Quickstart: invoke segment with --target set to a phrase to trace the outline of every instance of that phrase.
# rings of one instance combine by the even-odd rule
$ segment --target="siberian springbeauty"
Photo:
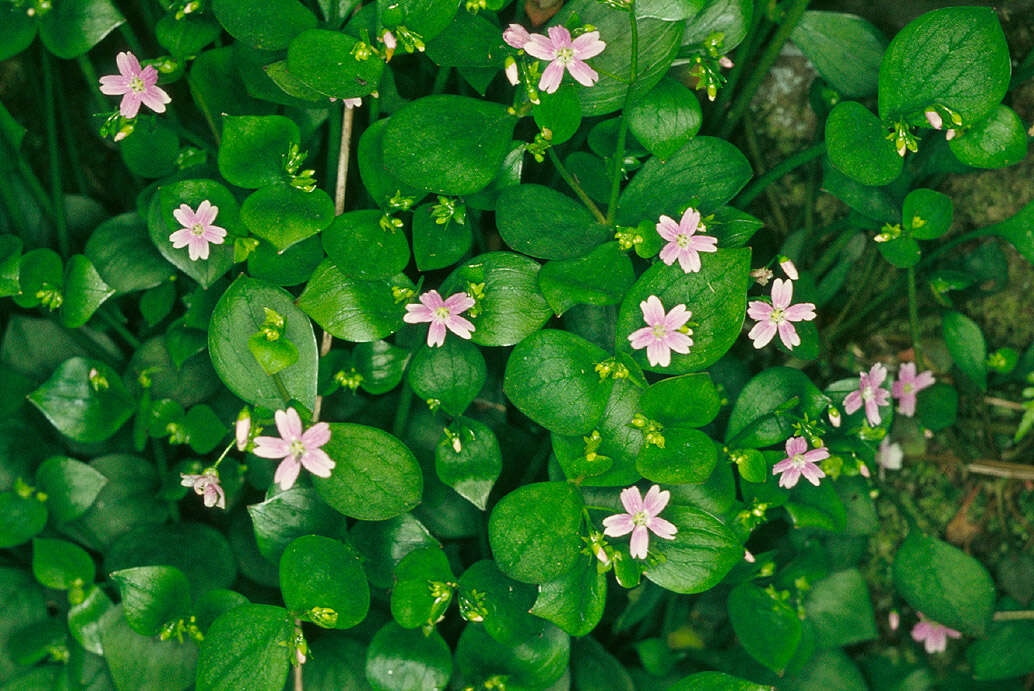
[[[650,532],[662,539],[673,540],[678,531],[676,526],[659,516],[670,500],[670,491],[660,489],[659,485],[652,485],[644,497],[638,487],[630,487],[621,491],[620,497],[625,513],[611,515],[603,520],[604,535],[610,537],[620,537],[631,533],[629,552],[631,557],[638,559],[646,559],[648,553]]]
[[[915,624],[911,631],[911,637],[918,643],[922,643],[927,653],[931,654],[944,652],[947,648],[947,638],[957,639],[961,637],[960,632],[929,619],[919,612],[920,621]]]
[[[793,284],[791,280],[775,279],[772,286],[771,303],[758,300],[751,301],[748,306],[748,316],[757,322],[748,334],[753,341],[754,347],[760,349],[769,343],[777,333],[786,349],[792,349],[802,343],[793,322],[810,321],[816,319],[815,304],[808,302],[792,304],[793,292]]]
[[[627,337],[633,349],[646,349],[649,363],[653,366],[667,367],[671,361],[671,352],[687,354],[693,343],[692,330],[685,326],[692,314],[683,303],[676,305],[666,312],[658,297],[652,295],[640,304],[643,320],[647,325],[634,331]]]
[[[795,486],[802,476],[813,485],[818,486],[821,478],[825,477],[825,473],[818,467],[817,462],[830,457],[830,452],[823,446],[812,449],[804,437],[796,436],[787,440],[785,444],[786,457],[774,465],[772,469],[774,475],[779,475],[779,486],[790,489]]]
[[[537,87],[549,94],[556,92],[562,82],[565,70],[581,85],[591,88],[600,76],[585,61],[599,55],[606,47],[606,43],[601,40],[599,31],[590,31],[583,33],[572,39],[570,31],[562,26],[549,27],[546,34],[531,34],[519,25],[511,25],[503,32],[503,39],[511,46],[523,50],[531,56],[549,62],[543,71]]]
[[[254,438],[254,456],[270,459],[282,459],[275,472],[273,480],[284,490],[290,489],[295,483],[302,467],[318,477],[329,477],[336,464],[321,448],[330,441],[331,432],[328,424],[324,422],[318,423],[304,429],[299,415],[293,408],[275,411],[276,428],[280,436],[259,436]]]
[[[187,246],[189,258],[193,261],[200,259],[209,259],[209,244],[223,244],[227,233],[226,229],[213,224],[219,212],[218,207],[211,204],[208,200],[203,200],[196,210],[185,204],[181,204],[179,208],[173,211],[173,216],[183,227],[171,234],[169,239],[176,250]]]
[[[850,415],[864,407],[865,418],[871,426],[878,426],[882,420],[879,408],[890,405],[891,392],[881,386],[887,377],[887,368],[880,363],[875,363],[868,372],[860,372],[859,377],[859,383],[858,388],[847,395],[844,400],[844,409]]]
[[[701,267],[700,253],[712,253],[717,251],[717,238],[701,234],[706,228],[701,222],[701,213],[693,208],[688,208],[677,223],[670,216],[662,215],[656,225],[657,233],[668,242],[660,251],[659,257],[666,265],[671,265],[677,260],[683,271],[687,273],[700,271]]]
[[[171,98],[163,89],[157,86],[159,75],[157,69],[151,65],[142,68],[138,59],[132,52],[120,52],[116,57],[116,63],[119,71],[118,75],[107,75],[100,78],[100,91],[107,95],[122,95],[119,109],[122,116],[126,118],[135,118],[139,112],[140,106],[144,105],[156,113],[164,113]]]
[[[419,302],[406,305],[406,314],[403,318],[405,322],[413,324],[430,322],[427,337],[427,346],[440,347],[444,342],[448,330],[464,339],[470,339],[475,327],[472,322],[460,315],[474,306],[476,302],[468,293],[456,293],[444,299],[436,290],[431,290],[419,295]]]

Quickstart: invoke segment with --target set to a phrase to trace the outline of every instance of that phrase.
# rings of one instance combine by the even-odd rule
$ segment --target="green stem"
[[[117,333],[122,337],[124,341],[128,344],[135,350],[140,348],[142,344],[140,340],[133,335],[118,319],[108,313],[107,309],[101,308],[96,311],[96,314]]]
[[[87,91],[90,95],[92,107],[99,113],[106,110],[108,105],[99,90],[99,78],[95,69],[87,53],[76,59],[77,63],[86,82]]]
[[[289,404],[291,400],[291,396],[282,379],[279,373],[270,375],[285,406]]]
[[[10,177],[0,175],[0,200],[9,215],[12,225],[12,229],[16,232],[23,233],[29,226],[13,184]]]
[[[142,44],[127,20],[119,26],[119,30],[129,45],[133,53],[141,60],[145,59],[145,53]]]
[[[342,121],[339,110],[344,107],[339,101],[329,110],[328,117],[327,142],[327,161],[324,178],[326,191],[333,197],[336,186],[336,179],[340,149],[340,138]]]
[[[739,208],[744,208],[760,195],[768,185],[780,179],[787,174],[805,164],[823,155],[826,149],[825,142],[821,142],[787,158],[759,177],[734,200],[733,204]]]
[[[850,242],[854,235],[852,232],[847,232],[850,228],[846,217],[833,222],[830,226],[824,227],[823,231],[828,232],[845,231],[839,233],[834,241],[827,247],[819,258],[812,267],[812,271],[815,276],[822,274],[834,263],[845,246]]]
[[[432,91],[433,94],[439,94],[443,92],[451,75],[451,67],[444,67],[439,69],[433,82]]]
[[[59,122],[61,129],[61,135],[66,143],[66,151],[77,190],[81,194],[86,194],[88,187],[83,170],[78,148],[76,144],[78,140],[73,134],[71,123],[71,115],[67,107],[61,109],[59,116]],[[63,85],[60,70],[54,73],[56,88],[59,94],[65,92]]]
[[[747,35],[737,48],[734,59],[734,65],[727,76],[726,82],[720,91],[715,105],[714,112],[721,113],[725,110],[729,101],[735,92],[735,88],[746,69],[749,59],[756,49],[759,37],[761,33],[760,29],[762,23],[759,11],[755,11]]]
[[[13,132],[0,127],[0,137],[3,137],[4,147],[10,154],[17,160],[18,169],[25,186],[45,215],[49,218],[54,219],[54,212],[51,201],[39,180],[23,156],[17,143],[13,138]],[[0,102],[0,114],[6,115],[11,119],[8,112]]]
[[[54,74],[53,59],[45,48],[41,48],[44,83],[44,99],[47,104],[45,116],[47,134],[49,161],[50,193],[57,233],[58,246],[62,257],[67,258],[70,252],[70,244],[64,200],[59,144],[57,130],[57,120],[54,83],[55,79]]]
[[[167,481],[168,469],[168,461],[161,440],[157,439],[153,439],[152,447],[160,480],[160,486],[164,487]],[[169,499],[167,502],[170,514],[175,522],[180,522],[180,517],[177,500]]]
[[[745,114],[754,95],[782,50],[783,46],[805,12],[810,0],[793,0],[785,16],[766,48],[759,61],[726,117],[719,132],[722,138],[727,138],[739,121]]]
[[[557,171],[563,179],[600,223],[607,223],[607,219],[597,206],[566,168],[561,161],[552,148],[549,148],[548,154]]]
[[[922,267],[928,266],[935,260],[950,250],[958,246],[979,238],[991,236],[995,234],[992,230],[995,227],[991,226],[975,230],[955,238],[942,244],[925,256],[917,266]]]
[[[1034,620],[1034,610],[1013,610],[1011,611],[1003,611],[995,612],[993,618],[996,621]]]
[[[620,120],[615,153],[611,163],[613,167],[612,172],[611,185],[605,222],[609,224],[614,222],[620,189],[627,132],[627,123],[626,114],[630,99],[636,80],[638,72],[638,27],[637,23],[635,1],[631,1],[628,10],[630,19],[631,53],[630,77]]]
[[[908,267],[907,272],[908,300],[909,323],[914,355],[914,360],[917,366],[922,370],[922,360],[920,342],[920,337],[919,318],[916,285],[915,267]]]
[[[397,437],[402,437],[405,433],[412,404],[413,397],[413,393],[407,379],[403,379],[399,394],[399,398],[393,423],[392,430],[393,434]]]

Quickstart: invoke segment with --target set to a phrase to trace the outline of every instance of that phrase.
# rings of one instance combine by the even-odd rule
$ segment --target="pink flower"
[[[120,112],[123,117],[134,118],[138,113],[141,103],[158,113],[166,112],[165,104],[171,102],[169,95],[157,85],[159,76],[155,66],[149,66],[142,69],[138,60],[132,52],[120,52],[115,59],[120,75],[107,75],[100,78],[100,91],[106,95],[121,95]]]
[[[694,235],[698,230],[702,231],[707,229],[701,222],[701,214],[696,210],[688,207],[677,224],[670,216],[662,215],[656,225],[657,232],[668,242],[662,249],[659,256],[664,263],[670,266],[677,259],[685,273],[699,272],[701,268],[700,252],[717,252],[717,238],[704,235]]]
[[[517,62],[511,57],[507,57],[505,61],[504,73],[507,80],[512,86],[516,86],[520,81],[520,80]]]
[[[389,63],[397,47],[397,39],[391,31],[385,30],[381,37],[381,41],[384,43],[385,49],[385,61]]]
[[[248,408],[243,408],[239,414],[235,424],[235,434],[236,448],[240,451],[245,451],[249,441],[251,429],[251,417]]]
[[[744,560],[747,562],[752,564],[756,562],[756,558],[750,551],[745,549],[744,554]]]
[[[860,372],[860,383],[858,389],[848,394],[844,400],[844,409],[848,414],[852,414],[861,408],[864,402],[866,417],[871,427],[878,425],[882,422],[878,407],[890,405],[890,392],[880,386],[886,378],[887,374],[886,367],[880,363],[875,363],[868,373]]]
[[[560,86],[565,68],[577,82],[585,86],[593,86],[599,77],[598,73],[587,65],[584,61],[600,54],[605,48],[606,44],[600,40],[598,31],[587,32],[572,40],[569,30],[561,26],[553,26],[548,29],[548,38],[540,34],[531,35],[523,47],[528,54],[538,59],[551,61],[543,73],[537,88],[553,94]]]
[[[218,213],[218,207],[211,204],[208,200],[203,200],[195,213],[188,204],[181,204],[179,208],[173,211],[173,216],[183,227],[170,235],[169,239],[176,249],[187,247],[190,260],[205,259],[209,257],[209,243],[222,244],[227,233],[224,228],[213,225]]]
[[[926,652],[931,654],[945,651],[947,646],[947,637],[957,639],[961,637],[960,632],[928,619],[920,612],[920,621],[912,628],[911,635],[916,642],[923,642]]]
[[[523,49],[531,38],[531,34],[522,26],[518,24],[512,23],[503,31],[502,37],[505,43],[519,50]]]
[[[221,487],[217,471],[213,468],[207,468],[200,474],[181,474],[181,485],[185,487],[192,487],[196,495],[203,496],[204,505],[209,508],[216,506],[225,510],[225,493]]]
[[[793,284],[790,280],[774,279],[772,289],[771,305],[763,301],[751,301],[748,306],[747,315],[758,322],[748,334],[757,350],[769,343],[777,332],[783,344],[789,349],[801,344],[801,340],[792,322],[809,321],[816,318],[815,305],[809,302],[792,305]]]
[[[670,363],[670,351],[687,354],[693,342],[690,336],[693,332],[684,326],[691,316],[691,312],[682,304],[675,305],[670,312],[666,313],[660,300],[652,294],[647,300],[639,303],[647,326],[632,332],[628,337],[633,349],[647,348],[647,357],[651,366],[667,367]]]
[[[914,417],[918,392],[931,386],[935,381],[932,372],[928,370],[916,375],[916,364],[909,362],[900,364],[897,380],[892,384],[892,394],[894,398],[899,399],[899,412],[908,417]]]
[[[779,265],[788,278],[794,280],[798,280],[799,274],[793,261],[787,257],[783,256],[780,256],[779,261]]]
[[[888,615],[888,622],[889,626],[892,631],[896,631],[899,627],[900,623],[900,618],[899,614],[896,610],[892,610]]]
[[[718,61],[718,63],[722,68],[729,69],[735,66],[732,60],[726,56],[722,56]]]
[[[828,449],[823,446],[813,450],[809,450],[809,445],[806,439],[798,436],[789,438],[785,444],[785,450],[788,456],[773,466],[773,475],[781,474],[779,481],[779,487],[791,488],[795,486],[802,475],[813,485],[818,486],[821,478],[826,475],[814,462],[830,457]]]
[[[943,121],[939,113],[932,109],[927,109],[925,112],[925,116],[930,125],[935,129],[938,130],[942,129]]]
[[[441,346],[444,342],[447,329],[464,339],[470,339],[475,327],[473,323],[459,315],[474,306],[477,302],[465,292],[458,292],[443,300],[440,294],[435,290],[430,290],[419,296],[420,305],[415,303],[406,305],[407,314],[403,317],[404,322],[412,324],[430,322],[427,341],[428,346]]]
[[[871,477],[871,474],[869,470],[867,465],[862,462],[859,466],[859,473],[862,477],[867,479]]]
[[[890,470],[900,470],[902,466],[903,456],[903,450],[899,443],[890,443],[889,438],[885,437],[881,442],[875,458],[876,462],[881,469]]]
[[[663,539],[673,540],[677,532],[677,527],[668,521],[657,516],[664,509],[670,500],[670,491],[661,491],[659,485],[653,485],[648,491],[644,500],[638,488],[634,486],[622,490],[620,495],[621,501],[627,513],[615,514],[604,519],[605,535],[611,537],[620,537],[631,532],[630,555],[634,558],[645,559],[648,553],[649,531]]]
[[[950,141],[951,140],[956,137],[957,132],[955,129],[951,128],[946,131],[946,140]]]
[[[328,423],[318,423],[303,432],[300,417],[293,407],[275,412],[275,421],[280,437],[260,436],[255,438],[254,455],[269,459],[283,459],[275,471],[274,480],[284,490],[290,489],[295,483],[302,466],[318,477],[329,477],[336,464],[321,448],[331,439],[331,432]]]

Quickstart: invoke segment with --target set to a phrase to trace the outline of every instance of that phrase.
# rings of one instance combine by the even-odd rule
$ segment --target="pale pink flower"
[[[862,477],[867,479],[871,477],[871,473],[866,464],[862,463],[859,466],[859,473]]]
[[[120,52],[115,59],[120,75],[107,75],[100,78],[100,91],[106,95],[121,95],[120,112],[123,117],[134,118],[138,113],[141,103],[157,113],[163,113],[166,109],[165,104],[171,102],[171,98],[164,90],[157,86],[159,75],[157,70],[153,65],[142,68],[136,56],[130,52]]]
[[[933,109],[927,109],[924,114],[931,127],[937,130],[942,129],[943,123],[942,116]]]
[[[828,419],[833,428],[839,428],[842,421],[842,417],[838,409],[832,406],[830,406],[827,410]]]
[[[890,392],[880,386],[887,377],[887,368],[880,363],[875,363],[868,373],[860,372],[860,383],[858,389],[848,394],[844,400],[844,409],[848,414],[852,414],[861,408],[864,403],[866,418],[871,426],[878,426],[881,422],[879,407],[890,405]]]
[[[543,72],[538,88],[552,94],[560,87],[565,68],[575,80],[584,86],[593,86],[599,78],[598,73],[586,64],[584,60],[597,56],[605,49],[606,44],[600,40],[598,31],[587,32],[572,40],[570,32],[563,26],[554,26],[547,29],[548,37],[540,34],[532,34],[522,48],[529,54],[538,59],[551,61]]]
[[[798,280],[799,276],[798,272],[794,263],[790,258],[783,256],[779,257],[779,264],[784,273],[788,276],[789,279]]]
[[[803,437],[797,436],[786,440],[785,447],[787,457],[773,466],[773,475],[780,475],[779,487],[791,488],[795,486],[802,475],[813,485],[818,486],[821,478],[826,474],[816,465],[816,461],[822,460],[830,456],[828,449],[823,446],[809,451],[808,441]]]
[[[811,302],[792,304],[793,286],[791,280],[775,279],[772,287],[771,304],[759,300],[751,301],[748,306],[747,315],[757,322],[748,334],[757,350],[770,343],[777,331],[783,344],[789,349],[801,344],[801,340],[792,322],[809,321],[816,318],[815,305]]]
[[[620,537],[632,532],[630,544],[630,555],[634,558],[645,559],[648,553],[649,531],[663,539],[673,540],[677,532],[677,527],[665,519],[659,518],[658,514],[667,506],[670,498],[670,491],[661,491],[659,485],[652,485],[644,499],[638,488],[634,486],[621,490],[620,499],[627,513],[610,515],[602,521],[605,528],[604,535],[611,537]]]
[[[331,432],[328,424],[323,422],[315,424],[303,432],[301,420],[297,412],[292,408],[275,411],[275,421],[280,437],[260,436],[255,438],[254,455],[269,459],[283,459],[275,471],[274,480],[284,490],[290,489],[295,483],[302,467],[320,477],[329,477],[336,464],[321,448],[331,439]]]
[[[517,62],[511,57],[507,57],[505,64],[504,71],[506,79],[512,86],[516,86],[520,81],[520,80]]]
[[[685,273],[699,272],[701,268],[700,252],[713,253],[717,251],[717,238],[705,235],[695,235],[698,230],[702,231],[707,229],[701,222],[701,212],[689,207],[684,213],[678,223],[668,215],[661,215],[655,228],[662,238],[669,241],[661,250],[659,256],[665,264],[670,266],[677,260]]]
[[[386,63],[390,61],[397,47],[397,39],[391,31],[385,30],[381,37],[381,41],[384,43],[385,49],[385,57]]]
[[[239,414],[235,424],[235,434],[236,448],[240,451],[245,451],[249,442],[251,429],[251,418],[250,413],[247,408],[243,408]]]
[[[185,487],[191,487],[198,496],[203,496],[204,505],[209,508],[214,506],[225,509],[225,494],[223,488],[221,488],[218,473],[214,468],[207,468],[200,474],[181,474],[181,485]]]
[[[519,50],[523,49],[531,38],[531,35],[526,28],[518,24],[512,23],[503,31],[502,37],[505,43]]]
[[[465,339],[470,339],[475,327],[473,323],[460,315],[475,305],[476,301],[466,292],[458,292],[445,299],[434,289],[419,295],[419,302],[406,305],[407,312],[402,319],[411,324],[430,322],[427,340],[428,346],[436,347],[443,345],[448,330]]]
[[[946,135],[945,139],[949,141],[953,139],[954,139],[957,134],[956,130],[952,128],[951,128],[946,131]]]
[[[899,627],[900,623],[900,618],[899,614],[896,610],[892,610],[888,615],[888,622],[889,626],[892,631],[896,631]]]
[[[899,400],[899,412],[908,417],[914,417],[917,400],[917,393],[933,385],[935,380],[931,371],[927,370],[916,375],[916,365],[911,362],[905,362],[900,365],[897,378],[892,387],[892,396]]]
[[[947,646],[947,638],[959,639],[962,633],[927,618],[920,612],[920,621],[912,628],[911,633],[913,640],[924,643],[925,651],[931,654],[945,651]]]
[[[667,367],[670,363],[670,350],[687,355],[693,342],[690,336],[693,332],[684,326],[691,316],[691,312],[682,304],[675,305],[670,312],[666,313],[660,300],[652,295],[640,304],[644,320],[647,326],[632,332],[628,337],[633,349],[647,348],[647,357],[651,366]]]
[[[747,562],[752,564],[756,562],[756,558],[750,551],[745,549],[744,554],[744,560]]]
[[[884,470],[901,470],[903,458],[904,455],[902,447],[897,443],[890,443],[889,438],[885,437],[880,444],[875,459],[878,466]]]
[[[176,249],[188,247],[188,253],[191,260],[205,259],[209,258],[209,243],[216,244],[223,244],[227,232],[224,228],[214,225],[219,209],[208,201],[203,200],[195,213],[188,204],[181,204],[179,208],[173,211],[173,216],[183,227],[169,235],[169,239]]]
[[[722,56],[718,61],[719,65],[723,68],[727,69],[731,69],[734,65],[733,61],[727,56]]]

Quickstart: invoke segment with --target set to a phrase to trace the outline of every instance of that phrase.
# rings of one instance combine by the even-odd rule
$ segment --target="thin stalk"
[[[745,118],[744,123],[744,134],[750,159],[755,169],[761,171],[764,167],[762,156],[754,127],[750,118]],[[780,201],[770,187],[764,187],[770,213],[778,230],[784,235],[789,234],[789,225],[783,212]]]
[[[50,194],[54,215],[59,250],[63,258],[68,258],[70,251],[70,244],[64,200],[59,144],[57,130],[57,120],[55,96],[53,59],[45,49],[41,47],[44,83],[44,99],[47,104],[45,116],[47,134],[49,161]]]
[[[916,284],[915,267],[908,267],[907,272],[908,302],[909,323],[915,362],[920,369],[922,369],[922,359],[920,341],[919,317]]]
[[[152,448],[161,485],[165,484],[169,469],[165,450],[162,445],[162,441],[158,439],[153,439]],[[169,499],[167,501],[170,514],[175,522],[180,522],[180,517],[177,500]]]
[[[1012,611],[1003,611],[995,612],[993,618],[996,621],[1034,620],[1034,610],[1014,610]]]
[[[0,200],[7,212],[13,225],[12,230],[20,234],[25,229],[28,227],[28,222],[25,217],[24,213],[10,178],[6,176],[0,176]]]
[[[549,148],[548,154],[558,173],[593,215],[600,223],[607,223],[607,219],[601,211],[563,164],[553,149]]]
[[[329,181],[336,180],[336,176],[338,167],[339,147],[333,144],[339,142],[342,122],[341,118],[336,117],[337,113],[332,108],[328,117],[327,142],[327,158],[324,179],[329,185]],[[328,187],[328,193],[333,195],[333,189]],[[338,102],[337,107],[343,109],[343,105]]]
[[[59,115],[59,122],[61,129],[61,134],[66,144],[65,148],[68,155],[68,160],[77,189],[80,194],[86,194],[88,186],[84,175],[78,148],[76,144],[79,139],[73,135],[71,124],[71,117],[67,108],[62,108]],[[64,93],[60,70],[54,73],[56,90],[60,93]]]
[[[726,82],[719,93],[713,109],[717,113],[724,112],[735,91],[735,89],[759,43],[761,35],[761,12],[755,11],[753,15],[751,25],[746,36],[736,50],[733,67],[727,75]]]
[[[282,379],[279,373],[271,374],[271,379],[272,379],[285,406],[291,402],[291,396]]]
[[[638,73],[638,27],[637,23],[635,1],[631,1],[628,10],[630,19],[631,53],[630,79],[620,120],[615,152],[612,162],[613,167],[610,192],[605,222],[609,224],[614,222],[620,190],[621,176],[622,172],[628,124],[626,117],[627,108]]]
[[[755,93],[780,53],[784,44],[803,15],[808,5],[810,0],[793,0],[783,20],[775,32],[748,80],[724,120],[720,132],[721,138],[727,138],[739,121],[745,114]]]
[[[349,166],[351,133],[354,119],[354,109],[344,108],[342,119],[341,131],[337,167],[337,173],[335,191],[335,214],[340,215],[344,212],[345,202],[345,193]]]
[[[140,340],[134,335],[117,319],[108,313],[104,308],[96,310],[96,314],[117,333],[121,336],[123,340],[135,350],[140,348],[142,344]]]
[[[108,109],[107,104],[99,90],[99,78],[95,69],[87,53],[76,59],[77,63],[86,82],[87,91],[90,95],[92,107],[99,113]]]
[[[400,389],[398,402],[392,428],[392,432],[396,437],[400,437],[404,436],[407,426],[413,398],[413,392],[409,384],[407,379],[404,378]]]
[[[771,184],[792,171],[823,155],[825,151],[825,142],[823,141],[787,158],[759,177],[734,200],[733,204],[739,208],[744,208],[748,205]]]
[[[841,232],[836,238],[823,252],[812,268],[813,274],[818,275],[824,273],[834,262],[841,251],[851,240],[853,234],[846,232]],[[826,232],[846,231],[849,226],[846,218],[835,221],[823,229]]]

